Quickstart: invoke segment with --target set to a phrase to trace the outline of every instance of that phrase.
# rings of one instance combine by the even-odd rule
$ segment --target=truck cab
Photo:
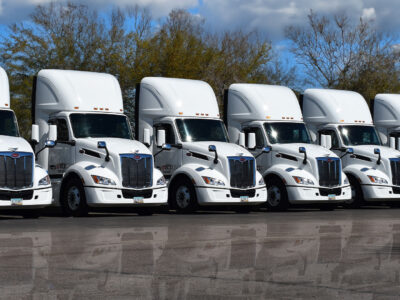
[[[293,91],[287,87],[261,84],[232,84],[225,93],[225,120],[231,141],[247,148],[257,159],[257,165],[267,185],[268,195],[267,207],[272,210],[285,210],[292,204],[311,204],[319,206],[323,209],[333,209],[337,205],[351,198],[351,190],[346,177],[342,170],[340,158],[334,153],[326,148],[312,144],[309,132],[305,124],[297,98]]]
[[[329,147],[342,159],[343,169],[349,180],[352,190],[352,200],[347,202],[347,206],[357,208],[369,201],[395,203],[400,200],[400,192],[393,183],[393,173],[391,169],[392,162],[400,159],[400,152],[391,148],[384,146],[372,121],[371,113],[365,100],[361,95],[355,92],[349,91],[322,89],[306,89],[303,98],[303,112],[304,118],[311,131],[315,142],[322,144],[328,135],[331,142]]]
[[[167,204],[167,189],[165,180],[161,172],[155,168],[152,153],[141,143],[134,140],[128,118],[123,113],[123,102],[119,82],[110,74],[60,70],[41,70],[34,81],[33,119],[40,129],[39,148],[47,136],[51,125],[57,127],[57,143],[55,147],[41,152],[38,159],[48,171],[53,185],[56,205],[60,205],[65,215],[80,216],[86,215],[91,207],[118,207],[135,208],[139,214],[151,214],[151,207]]]
[[[37,217],[39,213],[38,209],[48,206],[52,203],[52,192],[50,180],[46,170],[39,165],[35,163],[35,154],[30,144],[20,136],[16,117],[14,113],[10,108],[10,98],[8,77],[4,69],[0,68],[0,210],[18,209],[24,217]],[[32,136],[33,140],[37,140],[37,127],[32,127]],[[54,144],[44,141],[44,146],[49,146]]]
[[[143,79],[136,89],[136,136],[152,150],[155,157],[155,164],[169,181],[169,203],[171,207],[179,212],[192,212],[202,205],[232,205],[239,211],[248,210],[253,205],[264,203],[267,197],[265,184],[261,175],[256,169],[256,161],[249,151],[237,145],[230,143],[225,126],[220,117],[217,100],[211,87],[205,82],[194,80],[148,77]],[[162,147],[166,144],[171,145],[171,150],[165,151]]]

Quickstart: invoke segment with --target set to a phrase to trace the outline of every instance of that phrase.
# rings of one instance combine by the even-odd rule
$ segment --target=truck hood
[[[305,154],[299,153],[299,147],[303,147],[306,149],[307,155],[308,158],[325,157],[337,157],[337,155],[333,152],[321,146],[312,144],[292,143],[294,144],[276,144],[272,145],[272,151],[276,152],[290,155],[295,157],[302,158],[303,158]]]
[[[215,145],[217,150],[218,155],[227,157],[230,156],[253,156],[250,152],[244,148],[236,144],[223,142],[215,142],[211,141],[209,142],[193,142],[187,143],[189,142],[182,143],[183,148],[192,151],[204,154],[210,156],[214,157],[214,154],[207,149],[211,145]]]
[[[28,152],[32,153],[33,151],[31,145],[24,139],[20,137],[15,137],[0,135],[0,151],[3,152],[13,151],[22,152]]]
[[[97,148],[97,144],[100,140],[106,142],[107,146],[109,152],[115,154],[131,153],[152,154],[150,150],[143,144],[135,140],[122,139],[118,138],[87,138],[83,139],[79,139],[76,144],[81,147],[85,147],[98,152],[103,152],[104,150]]]
[[[382,159],[386,158],[387,159],[392,158],[396,158],[400,157],[400,151],[385,146],[367,145],[363,145],[359,146],[351,146],[354,150],[354,154],[362,155],[371,158],[372,160],[376,160],[378,158],[378,154],[374,154],[374,149],[378,148],[379,149],[380,149]]]

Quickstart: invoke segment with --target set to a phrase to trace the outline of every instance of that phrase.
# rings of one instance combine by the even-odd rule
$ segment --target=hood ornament
[[[18,149],[18,147],[12,148],[13,147],[7,149],[12,152],[16,152]]]

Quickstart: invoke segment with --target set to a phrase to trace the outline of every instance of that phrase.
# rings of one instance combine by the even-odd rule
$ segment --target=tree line
[[[120,82],[127,114],[133,121],[135,86],[144,76],[162,76],[204,80],[211,85],[221,105],[224,89],[234,82],[242,82],[286,85],[295,88],[310,84],[323,87],[356,90],[369,99],[379,92],[400,92],[398,57],[393,37],[376,32],[372,23],[361,20],[355,25],[346,15],[336,15],[329,18],[309,12],[307,27],[286,27],[286,36],[291,45],[291,51],[304,72],[298,73],[295,67],[287,67],[271,42],[256,31],[247,32],[238,30],[214,32],[205,26],[206,20],[183,10],[174,10],[163,20],[155,20],[147,10],[136,6],[128,7],[123,10],[116,8],[105,14],[81,4],[55,2],[44,5],[38,5],[27,21],[10,25],[7,31],[0,39],[0,63],[9,74],[12,105],[17,115],[22,136],[29,136],[30,126],[30,108],[33,76],[42,69],[49,68],[105,72],[115,75]]]

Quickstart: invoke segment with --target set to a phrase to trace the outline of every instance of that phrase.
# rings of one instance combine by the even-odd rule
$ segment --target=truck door
[[[49,124],[57,125],[57,142],[54,148],[49,149],[49,175],[52,177],[58,177],[62,176],[65,171],[68,167],[74,163],[75,159],[73,146],[71,146],[70,137],[67,120],[63,118],[49,120]]]
[[[245,141],[246,147],[248,144],[248,134],[251,133],[255,133],[256,137],[256,147],[253,149],[246,148],[253,154],[251,155],[256,156],[262,152],[262,150],[266,145],[266,140],[265,140],[262,128],[258,126],[251,126],[253,127],[249,127],[242,129],[245,134]],[[261,154],[257,159],[257,170],[262,174],[268,169],[271,163],[271,159],[270,156],[272,156],[268,153],[269,154]]]
[[[175,170],[181,166],[182,162],[182,156],[181,149],[175,148],[177,147],[172,147],[170,151],[163,151],[159,154],[155,156],[155,167],[161,170],[164,176],[168,178],[172,175]],[[157,147],[157,143],[156,139],[158,135],[156,134],[157,130],[165,130],[166,136],[166,143],[168,144],[175,145],[176,143],[175,131],[171,123],[161,123],[154,125],[154,140],[153,144],[154,154],[158,153],[161,149]]]

